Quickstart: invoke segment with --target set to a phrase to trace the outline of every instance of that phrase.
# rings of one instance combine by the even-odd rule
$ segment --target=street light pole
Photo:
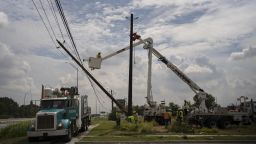
[[[76,78],[77,76],[76,80],[77,88],[78,91],[78,68],[71,63],[69,62],[64,62],[70,64],[75,70],[76,68]]]

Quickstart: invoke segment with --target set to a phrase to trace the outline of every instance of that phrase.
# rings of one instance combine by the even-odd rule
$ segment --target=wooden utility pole
[[[130,21],[130,48],[129,63],[129,76],[128,91],[128,116],[131,116],[133,111],[132,108],[132,83],[133,67],[133,14],[131,14]]]

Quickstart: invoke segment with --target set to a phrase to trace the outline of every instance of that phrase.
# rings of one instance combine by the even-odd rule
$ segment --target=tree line
[[[34,104],[31,102],[27,105],[23,105],[19,106],[17,102],[16,103],[13,99],[6,97],[0,97],[0,118],[26,118],[35,117],[36,112],[39,111],[39,106]]]

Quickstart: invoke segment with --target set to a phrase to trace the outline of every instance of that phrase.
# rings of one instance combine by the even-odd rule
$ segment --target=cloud
[[[187,67],[184,72],[187,73],[199,73],[197,74],[204,73],[212,73],[213,72],[210,68],[206,67],[201,67],[198,65],[191,65]]]
[[[28,74],[32,71],[31,70],[30,64],[26,61],[20,58],[19,56],[12,52],[8,46],[0,42],[0,47],[1,51],[0,56],[0,65],[1,69],[0,70],[0,76],[1,80],[0,81],[0,85],[1,97],[5,96],[16,97],[19,101],[23,98],[20,97],[22,96],[32,88],[34,88],[34,83],[33,78]]]
[[[0,12],[0,28],[5,26],[8,25],[8,17],[4,12]]]
[[[248,47],[250,48],[243,49],[242,52],[235,52],[231,53],[230,58],[228,59],[233,60],[238,60],[245,59],[256,56],[256,48],[252,47]]]

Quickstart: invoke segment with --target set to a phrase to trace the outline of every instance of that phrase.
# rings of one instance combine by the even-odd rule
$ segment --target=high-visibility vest
[[[169,119],[169,115],[168,112],[164,112],[163,115],[164,119]]]

